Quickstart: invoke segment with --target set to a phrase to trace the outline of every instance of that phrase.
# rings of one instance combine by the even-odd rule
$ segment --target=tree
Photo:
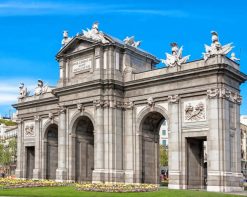
[[[160,166],[168,166],[168,148],[163,146],[164,145],[160,145]]]
[[[16,158],[17,150],[17,143],[16,138],[12,138],[14,139],[10,139],[7,143],[6,141],[0,144],[0,165],[1,165],[6,168],[8,167],[15,162]]]

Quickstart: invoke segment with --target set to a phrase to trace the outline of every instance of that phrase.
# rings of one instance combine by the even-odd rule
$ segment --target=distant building
[[[160,144],[166,147],[167,145],[168,147],[168,129],[167,122],[165,119],[161,126],[160,131]]]
[[[241,137],[241,169],[245,177],[247,177],[247,122],[245,125],[244,122],[242,122],[240,123]],[[242,118],[241,121],[243,120]]]
[[[241,115],[240,118],[240,122],[245,125],[247,125],[247,115]]]

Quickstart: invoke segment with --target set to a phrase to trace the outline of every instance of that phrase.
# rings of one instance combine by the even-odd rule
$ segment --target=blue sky
[[[37,79],[42,79],[50,85],[56,85],[58,78],[58,64],[55,59],[56,54],[60,48],[63,30],[68,30],[70,36],[74,36],[78,32],[90,27],[94,21],[99,21],[101,30],[123,40],[127,36],[135,35],[136,40],[142,40],[141,48],[153,54],[159,58],[164,58],[166,52],[170,52],[170,48],[169,43],[174,41],[184,46],[184,55],[191,55],[190,60],[200,59],[204,50],[204,44],[210,44],[211,40],[210,30],[216,30],[219,34],[220,42],[223,44],[233,42],[235,47],[233,50],[241,60],[240,65],[241,71],[247,73],[247,0],[224,1],[172,0],[158,0],[154,1],[146,0],[138,1],[122,0],[92,1],[57,1],[45,0],[36,1],[30,0],[10,1],[0,0],[0,65],[1,69],[0,74],[0,114],[5,115],[12,111],[11,103],[15,103],[18,95],[18,90],[19,82],[23,82],[32,90],[36,85]],[[247,114],[247,84],[241,85],[241,94],[243,97],[243,102],[241,108],[241,114]]]

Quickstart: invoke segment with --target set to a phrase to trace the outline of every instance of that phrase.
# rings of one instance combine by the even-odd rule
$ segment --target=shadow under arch
[[[139,168],[141,172],[140,182],[145,183],[159,184],[160,180],[160,169],[159,162],[160,152],[159,154],[160,149],[159,144],[160,139],[159,132],[162,124],[164,120],[169,121],[168,117],[167,112],[163,107],[157,105],[152,107],[148,106],[142,110],[137,118],[137,123],[136,125],[139,136],[139,141],[138,141],[140,149],[140,153],[138,158],[139,160]]]

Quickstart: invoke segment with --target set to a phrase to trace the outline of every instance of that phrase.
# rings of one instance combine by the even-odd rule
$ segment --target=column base
[[[16,168],[15,173],[16,178],[23,178],[23,171],[19,169],[17,169]]]
[[[241,187],[241,183],[240,183],[243,177],[242,173],[227,172],[219,171],[209,171],[208,174],[207,183],[208,183],[207,187],[207,191],[220,192],[236,192],[243,191],[243,187]]]
[[[40,169],[33,169],[33,179],[40,179],[41,177]]]
[[[101,169],[96,169],[98,170],[94,170],[93,173],[93,178],[92,182],[95,183],[104,183],[105,181],[105,171]]]
[[[214,192],[240,192],[244,191],[244,188],[243,187],[239,187],[225,186],[207,186],[207,191]]]
[[[67,171],[64,167],[64,169],[57,169],[56,172],[56,181],[58,182],[62,182],[66,180],[67,180]]]
[[[125,183],[135,183],[135,176],[133,171],[131,170],[126,170],[125,173]]]
[[[120,170],[105,170],[101,169],[99,170],[94,170],[93,173],[93,181],[91,182],[96,183],[123,183],[124,181],[124,171]]]

